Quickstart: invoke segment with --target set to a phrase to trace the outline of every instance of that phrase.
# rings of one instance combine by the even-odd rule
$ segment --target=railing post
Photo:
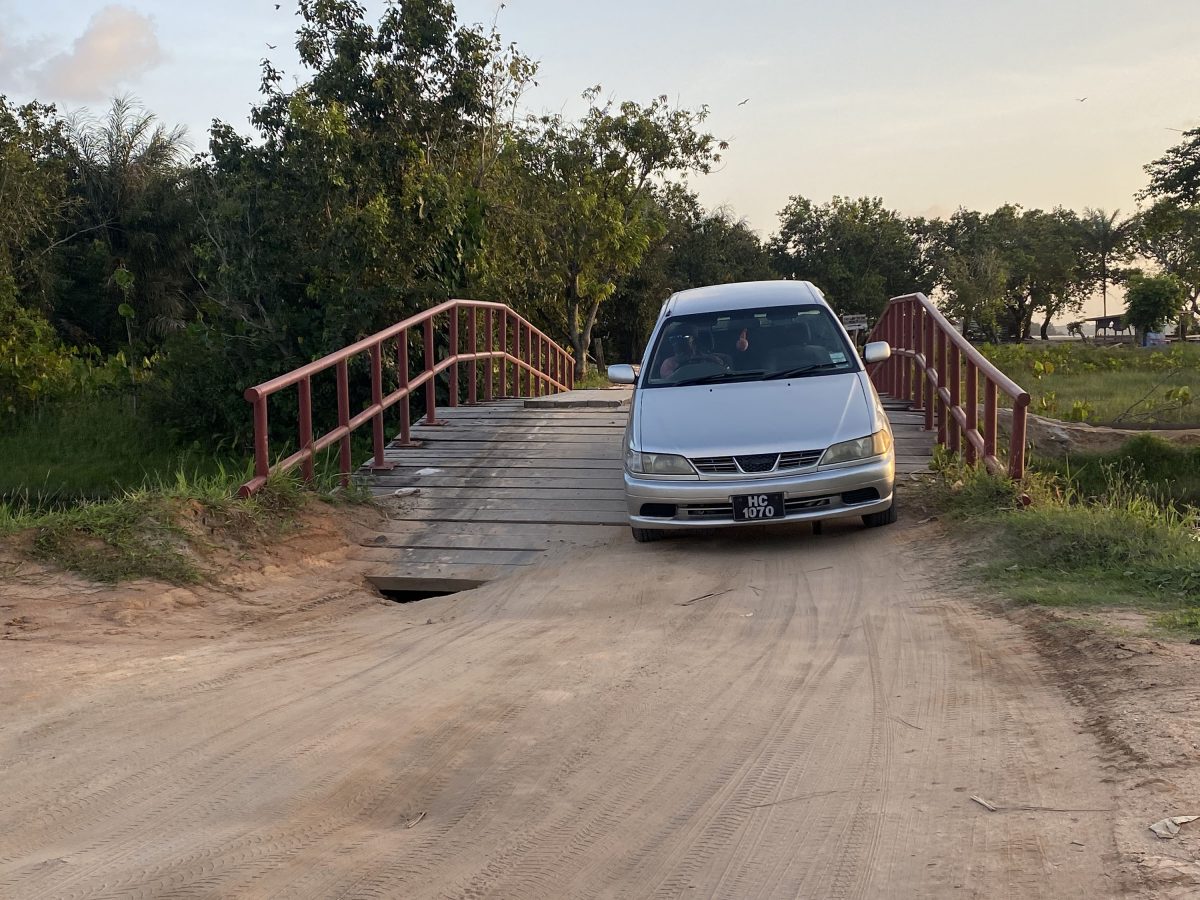
[[[305,377],[298,383],[299,407],[299,439],[300,449],[309,453],[302,461],[302,474],[305,482],[312,482],[314,475],[314,462],[311,448],[313,443],[312,420],[311,377]]]
[[[958,421],[953,413],[956,408],[960,408],[961,392],[961,368],[960,349],[956,342],[951,341],[947,335],[950,353],[947,368],[950,393],[950,414],[948,418],[948,444],[950,451],[957,454],[961,451],[960,433]]]
[[[397,361],[398,385],[401,390],[407,390],[410,381],[409,366],[408,332],[406,330],[399,335],[397,347]],[[400,404],[400,446],[409,447],[414,446],[411,437],[411,395],[406,392]]]
[[[1028,396],[1026,395],[1014,401],[1012,416],[1009,455],[1009,475],[1015,481],[1023,480],[1025,457],[1025,442],[1026,436]]]
[[[509,312],[506,308],[500,315],[499,339],[501,356],[499,357],[500,367],[500,392],[502,397],[510,397],[508,380],[509,364],[508,358],[509,348],[508,335],[510,322]]]
[[[912,319],[910,323],[912,337],[911,340],[913,348],[915,354],[923,355],[923,307],[914,302]],[[914,354],[913,362],[913,402],[915,410],[924,410],[924,371]]]
[[[382,342],[377,342],[371,346],[370,351],[372,405],[378,408],[372,419],[373,443],[374,458],[371,467],[375,471],[391,470],[392,465],[386,461],[386,442],[383,401],[382,366]]]
[[[912,351],[911,330],[912,301],[903,301],[900,306],[900,340],[904,342],[903,348],[905,352],[901,366],[901,379],[900,390],[904,401],[911,405],[912,401],[912,378],[913,360],[911,356]]]
[[[474,355],[478,352],[477,333],[477,312],[475,306],[469,306],[467,310],[468,338],[469,353],[473,356],[469,362],[468,379],[468,405],[475,406],[478,402],[478,364]]]
[[[925,369],[922,380],[924,397],[925,431],[932,431],[935,426],[935,380],[929,376],[932,370],[936,375],[936,361],[934,351],[934,333],[935,325],[932,316],[923,307],[923,327],[924,337],[923,346],[925,361]]]
[[[966,442],[965,451],[967,464],[973,465],[977,462],[978,456],[977,450],[971,438],[972,434],[977,432],[978,412],[978,370],[974,362],[968,358],[966,365],[966,400],[964,406],[964,411],[966,419]]]
[[[522,329],[524,332],[524,349],[523,360],[527,366],[531,365],[532,353],[532,326],[522,324]],[[522,368],[522,388],[521,397],[532,397],[532,376],[530,368]]]
[[[984,457],[985,461],[996,459],[997,439],[997,387],[994,381],[985,375],[984,398],[984,420],[983,427]]]
[[[255,477],[267,479],[270,475],[267,396],[257,395],[253,402],[254,437],[255,459]]]
[[[493,309],[489,307],[485,312],[484,322],[485,336],[485,351],[487,355],[484,382],[484,398],[487,403],[494,399],[494,385],[493,381],[495,361],[492,355],[494,348],[494,324]]]
[[[910,302],[908,324],[909,332],[908,339],[914,355],[911,361],[910,386],[910,398],[916,409],[922,409],[922,395],[920,379],[921,371],[914,354],[920,352],[921,335],[920,328],[920,316],[923,308],[916,299]]]
[[[431,374],[426,383],[426,402],[425,425],[440,425],[436,418],[436,379],[433,374],[436,363],[433,333],[433,323],[432,317],[425,320],[423,330],[425,350],[425,372]]]
[[[545,374],[548,368],[546,357],[548,353],[548,340],[543,336],[539,335],[537,345],[537,351],[538,355],[537,368],[539,374],[538,379],[538,396],[545,396],[548,392],[548,384]]]
[[[899,399],[899,367],[900,359],[898,355],[892,354],[889,358],[886,368],[886,377],[888,384],[888,394],[895,399]],[[885,314],[887,319],[886,339],[891,347],[897,346],[898,322],[898,307],[894,304],[889,304]]]
[[[449,312],[449,354],[455,360],[449,369],[449,407],[457,407],[459,403],[459,363],[457,359],[459,352],[459,309],[456,304]]]
[[[937,350],[937,395],[936,393],[938,444],[947,445],[947,405],[941,394],[941,388],[947,384],[947,340],[945,332],[935,325],[935,338]]]
[[[341,482],[343,486],[348,486],[352,469],[351,446],[351,440],[349,432],[349,423],[350,417],[349,404],[348,365],[347,360],[343,359],[336,363],[336,381],[338,416],[338,427],[348,429],[339,441],[339,470],[341,474]]]

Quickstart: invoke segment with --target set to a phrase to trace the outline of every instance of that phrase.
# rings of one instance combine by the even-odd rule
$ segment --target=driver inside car
[[[701,351],[698,346],[696,329],[690,325],[682,325],[677,332],[668,337],[667,344],[672,354],[661,363],[659,373],[661,377],[669,377],[683,365],[699,362],[709,362],[725,367],[729,362],[719,354]]]

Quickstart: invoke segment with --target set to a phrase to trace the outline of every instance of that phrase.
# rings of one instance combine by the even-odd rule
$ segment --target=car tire
[[[653,542],[662,539],[665,535],[664,530],[648,529],[644,529],[636,527],[632,527],[632,534],[635,541],[641,543]]]
[[[894,499],[890,506],[885,510],[880,512],[863,515],[862,518],[863,522],[866,527],[879,527],[897,522],[897,507]]]

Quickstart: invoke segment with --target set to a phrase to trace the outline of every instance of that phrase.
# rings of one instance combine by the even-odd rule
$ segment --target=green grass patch
[[[582,378],[576,379],[574,386],[574,390],[582,390],[605,389],[612,385],[605,373],[595,370],[589,370]]]
[[[1108,493],[1113,480],[1122,480],[1163,504],[1200,507],[1200,447],[1181,447],[1147,434],[1132,439],[1116,452],[1105,454],[1072,454],[1060,459],[1038,458],[1033,461],[1035,470],[1058,477],[1086,500],[1100,498]]]
[[[179,584],[194,583],[205,577],[204,553],[213,546],[246,543],[279,535],[289,529],[310,494],[295,475],[276,476],[259,492],[246,500],[234,496],[243,474],[221,472],[213,476],[190,480],[179,473],[175,480],[133,490],[103,501],[84,502],[68,508],[48,510],[29,507],[0,506],[0,534],[30,533],[32,556],[107,584],[146,578]],[[335,499],[354,502],[363,499],[361,491],[340,491]]]
[[[1127,345],[1104,346],[1076,343],[1054,343],[1042,345],[1020,344],[981,347],[983,354],[1032,395],[1031,411],[1050,418],[1127,427],[1180,427],[1200,424],[1200,345],[1178,344],[1167,349],[1134,347]]]
[[[1055,606],[1124,606],[1157,611],[1181,628],[1193,614],[1200,616],[1200,537],[1195,510],[1163,502],[1149,485],[1120,470],[1109,468],[1104,486],[1088,494],[1060,475],[1036,471],[1020,486],[982,471],[943,461],[943,480],[935,488],[937,504],[954,523],[957,530],[968,533],[975,549],[970,571],[986,585],[1011,600]]]
[[[236,465],[231,452],[218,446],[181,445],[163,428],[137,412],[128,396],[110,396],[44,408],[11,422],[0,435],[0,500],[44,507],[63,506],[77,502],[109,499],[156,481],[175,478],[181,472],[189,481],[214,476]]]
[[[0,439],[0,535],[27,533],[28,539],[16,541],[35,557],[107,584],[144,577],[183,585],[205,577],[203,559],[206,548],[214,543],[235,544],[276,534],[290,526],[309,488],[328,499],[356,502],[367,498],[364,488],[340,489],[336,446],[320,455],[315,464],[315,484],[303,485],[296,471],[272,478],[265,489],[245,500],[235,498],[238,487],[252,476],[251,463],[220,452],[220,447],[179,446],[165,430],[136,413],[127,397],[107,397],[96,401],[47,409],[23,418]],[[355,434],[353,458],[360,461],[369,456],[370,433]]]

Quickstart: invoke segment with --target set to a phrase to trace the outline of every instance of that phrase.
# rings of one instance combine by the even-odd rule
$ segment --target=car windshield
[[[858,369],[858,358],[838,328],[830,312],[823,305],[809,304],[723,311],[674,317],[662,328],[642,380],[642,387],[661,387],[830,375]]]

